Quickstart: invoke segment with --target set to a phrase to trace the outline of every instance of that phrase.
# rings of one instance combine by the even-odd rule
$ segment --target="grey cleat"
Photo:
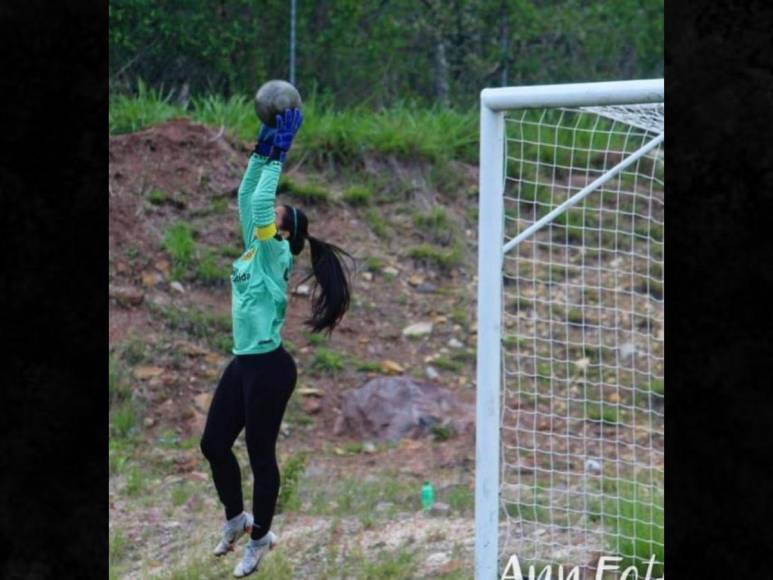
[[[269,550],[273,549],[277,542],[277,536],[270,530],[262,540],[250,540],[245,548],[245,553],[242,559],[236,566],[233,573],[235,577],[240,578],[250,575],[257,570],[260,563]]]
[[[244,535],[251,532],[253,524],[253,516],[245,511],[241,514],[227,521],[223,528],[223,537],[217,546],[214,551],[214,556],[219,557],[229,552],[234,550],[236,542]]]

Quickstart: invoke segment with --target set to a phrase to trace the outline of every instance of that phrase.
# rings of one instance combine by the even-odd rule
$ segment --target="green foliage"
[[[335,372],[344,368],[345,364],[344,356],[340,354],[325,348],[316,349],[312,363],[312,369],[321,372],[326,372],[330,373]]]
[[[184,222],[178,222],[170,228],[165,231],[163,242],[163,248],[169,255],[172,260],[172,267],[171,276],[173,280],[182,280],[186,270],[191,264],[194,258],[195,246],[192,229],[190,225]]]
[[[612,539],[610,547],[615,553],[623,558],[619,565],[621,570],[633,565],[638,571],[639,575],[643,578],[648,566],[648,562],[654,553],[657,562],[664,562],[664,514],[662,493],[638,482],[626,482],[618,487],[618,497],[605,503],[605,519],[611,522],[615,535]],[[664,568],[662,564],[654,564],[652,578],[663,577]]]
[[[474,507],[474,491],[462,485],[458,485],[453,487],[447,494],[446,498],[451,509],[456,510],[463,513],[471,511]]]
[[[380,238],[389,238],[391,235],[387,220],[381,212],[375,208],[371,208],[366,213],[365,217],[368,224],[372,231]]]
[[[374,256],[368,256],[365,261],[365,266],[367,271],[374,272],[378,272],[384,268],[385,264],[384,260],[378,257]]]
[[[362,185],[353,185],[343,192],[343,197],[344,201],[351,205],[356,207],[367,206],[371,204],[373,196],[372,190],[366,186]]]
[[[464,363],[452,359],[445,356],[439,356],[434,359],[431,364],[439,368],[453,372],[457,372],[461,371],[464,367]]]
[[[220,265],[217,254],[213,250],[209,249],[204,254],[197,266],[196,272],[197,278],[206,284],[222,284],[228,280],[229,273],[229,269],[225,266]]]
[[[455,436],[456,432],[452,426],[448,425],[436,425],[431,428],[431,432],[435,441],[445,441]]]
[[[173,305],[166,307],[161,307],[151,303],[149,307],[152,313],[159,316],[167,325],[170,329],[185,332],[196,338],[204,339],[210,347],[229,354],[232,346],[231,325],[231,316],[226,314],[216,314],[210,311],[189,307],[179,308]]]
[[[342,108],[365,104],[375,109],[405,101],[421,103],[445,102],[462,107],[476,104],[480,87],[504,84],[522,85],[662,76],[663,68],[663,0],[625,1],[606,3],[549,2],[531,3],[518,0],[483,0],[439,6],[428,3],[341,0],[330,4],[299,4],[297,22],[299,88],[305,97],[315,94]],[[109,70],[111,91],[125,90],[141,77],[155,86],[175,87],[175,100],[186,102],[180,88],[185,83],[194,95],[207,91],[231,95],[241,94],[248,103],[261,81],[286,76],[286,42],[259,42],[287,26],[287,3],[273,0],[257,4],[243,0],[172,2],[157,3],[150,0],[111,0],[109,14]],[[442,41],[446,51],[445,65],[438,66],[435,39]]]
[[[121,94],[111,95],[109,106],[109,134],[117,134],[135,132],[149,126],[163,122],[183,114],[183,110],[171,103],[171,93],[164,94],[161,89],[149,88],[141,79],[137,81],[136,95]]]
[[[447,271],[461,264],[462,262],[461,248],[457,245],[448,250],[429,244],[425,243],[408,248],[407,256],[421,262],[426,263]]]
[[[125,491],[128,496],[133,497],[139,496],[147,487],[147,478],[143,471],[138,466],[132,466],[129,470],[127,474]]]
[[[176,507],[183,505],[192,495],[192,491],[187,484],[183,483],[174,486],[172,490],[170,495],[172,504]]]
[[[306,454],[302,452],[292,456],[283,462],[281,478],[280,477],[281,484],[277,501],[276,512],[280,513],[286,510],[291,510],[298,509],[300,504],[298,496],[298,487],[300,479],[304,472],[307,458]]]
[[[167,201],[169,197],[167,193],[159,190],[152,190],[147,194],[147,198],[149,202],[155,205],[162,205]]]
[[[617,406],[606,403],[590,403],[586,403],[586,417],[591,421],[604,423],[612,425],[616,424],[619,420],[619,412]]]
[[[311,182],[305,183],[298,182],[286,176],[281,176],[278,189],[278,193],[282,193],[299,199],[303,202],[312,204],[317,203],[324,203],[329,201],[331,197],[330,192],[318,183]]]

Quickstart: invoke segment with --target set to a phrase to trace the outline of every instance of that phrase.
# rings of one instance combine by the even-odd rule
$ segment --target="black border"
[[[7,357],[2,373],[0,439],[0,578],[107,578],[107,481],[108,392],[105,388],[107,331],[107,111],[107,2],[90,0],[62,3],[30,0],[0,9],[0,46],[4,58],[0,81],[3,123],[0,165],[0,228],[3,238],[3,350]]]
[[[765,3],[670,1],[666,2],[666,154],[667,158],[666,353],[666,544],[669,578],[767,577],[768,494],[771,487],[771,461],[773,322],[768,304],[773,293],[773,149],[769,143],[773,118],[773,53]],[[0,459],[0,577],[105,577],[107,570],[107,394],[105,384],[107,333],[107,2],[85,1],[67,4],[33,1],[0,10],[0,40],[4,57],[2,87],[3,144],[0,162],[0,230],[3,236],[4,354],[8,355],[0,397],[2,450]]]
[[[773,355],[772,310],[765,305],[773,295],[773,247],[769,220],[773,213],[773,159],[768,128],[773,126],[770,23],[763,3],[666,1],[666,141],[667,187],[665,279],[666,329],[666,555],[670,578],[768,577],[766,530],[770,525],[768,506],[771,480],[770,430],[773,420],[770,403]]]

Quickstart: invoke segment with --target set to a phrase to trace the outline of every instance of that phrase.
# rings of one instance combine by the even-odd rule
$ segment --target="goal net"
[[[594,570],[600,556],[621,557],[620,570],[634,565],[642,576],[651,565],[654,579],[663,573],[663,330],[664,188],[662,80],[562,86],[529,87],[528,99],[519,96],[518,89],[494,89],[493,111],[483,97],[482,109],[478,367],[478,422],[476,492],[476,534],[476,578],[500,577],[509,559],[516,555],[524,572],[533,564],[537,573],[547,565]]]

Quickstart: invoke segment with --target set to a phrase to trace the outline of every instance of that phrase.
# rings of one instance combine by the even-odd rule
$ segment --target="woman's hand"
[[[254,150],[254,153],[261,156],[266,157],[270,155],[276,131],[276,129],[269,127],[263,123],[262,125],[257,139],[257,143]]]
[[[287,153],[291,147],[294,138],[301,126],[303,121],[303,117],[302,112],[298,109],[288,109],[276,117],[276,129],[273,138],[273,146],[270,157],[284,162]]]

